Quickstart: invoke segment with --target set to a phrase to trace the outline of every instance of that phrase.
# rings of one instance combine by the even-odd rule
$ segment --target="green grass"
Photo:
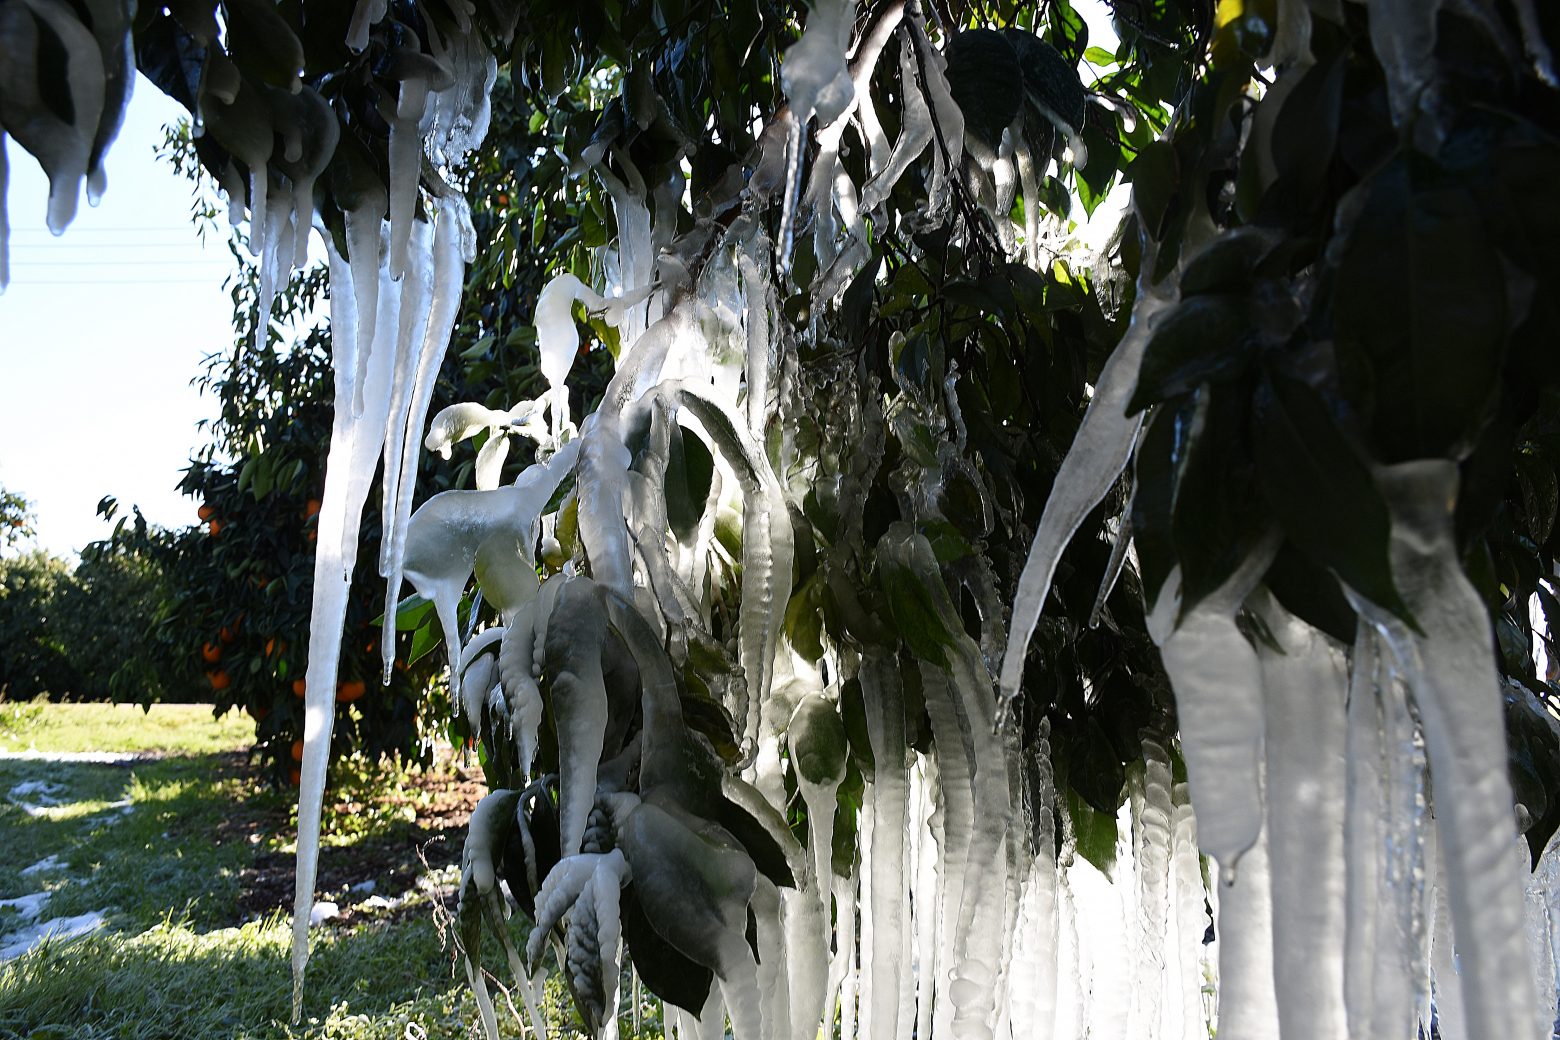
[[[327,1037],[348,1040],[404,1040],[470,1037],[477,1011],[436,917],[440,906],[422,889],[398,910],[361,912],[315,931],[302,1025],[290,1026],[290,924],[280,912],[245,921],[237,906],[244,874],[262,857],[291,852],[290,792],[264,790],[250,772],[243,752],[251,729],[238,719],[216,720],[201,706],[157,706],[150,712],[99,705],[0,704],[0,746],[55,751],[157,751],[163,754],[126,765],[0,760],[0,899],[49,891],[42,919],[106,910],[106,927],[80,939],[44,943],[0,968],[0,1038],[262,1038]],[[367,840],[400,841],[408,828],[406,794],[392,795],[405,774],[371,769],[344,770],[333,798],[351,808],[328,816],[328,844],[339,850]],[[560,982],[550,979],[544,1004],[553,1036],[579,1035]],[[52,784],[59,803],[33,816],[8,795],[28,780]],[[15,911],[0,908],[0,941],[26,924]],[[495,987],[504,1036],[518,1036],[520,1030]],[[51,855],[63,869],[24,875],[20,870]],[[482,957],[503,979],[503,958],[495,943]],[[435,879],[448,893],[456,878],[449,869]],[[659,1034],[657,1017],[646,1015],[646,1036]]]
[[[240,712],[232,711],[214,720],[211,705],[153,705],[149,712],[137,706],[93,703],[83,704],[55,704],[36,702],[0,702],[0,750],[59,752],[111,751],[136,753],[155,752],[208,753],[240,747],[253,735],[253,722]]]

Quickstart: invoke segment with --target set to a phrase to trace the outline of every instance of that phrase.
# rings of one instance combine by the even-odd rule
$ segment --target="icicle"
[[[379,451],[389,403],[393,349],[384,329],[396,326],[395,293],[385,290],[380,293],[379,334],[374,342],[364,387],[365,410],[354,417],[346,392],[351,382],[338,364],[335,405],[322,506],[319,517],[311,612],[304,727],[304,756],[301,767],[297,869],[293,927],[293,1020],[301,1016],[304,969],[308,954],[308,929],[318,861],[321,811],[334,710],[338,662],[351,576],[358,552],[357,534]],[[347,294],[333,295],[332,313],[355,314]],[[339,275],[342,266],[339,260],[332,263]],[[342,331],[350,334],[352,321]]]
[[[1532,966],[1534,991],[1538,998],[1532,1009],[1532,1036],[1537,1037],[1552,1037],[1556,1013],[1555,965],[1550,938],[1550,921],[1540,881],[1536,874],[1527,876],[1524,897],[1525,932]],[[1524,837],[1513,846],[1512,854],[1522,875],[1530,875],[1530,851]]]
[[[249,247],[251,254],[257,258],[261,258],[266,254],[267,236],[271,227],[268,211],[269,184],[267,167],[264,162],[258,162],[250,166],[250,224]],[[262,269],[265,261],[261,259]]]
[[[1170,858],[1172,850],[1172,783],[1170,758],[1164,746],[1153,736],[1145,736],[1141,743],[1144,759],[1141,800],[1135,833],[1140,897],[1140,932],[1136,943],[1138,971],[1135,989],[1140,1009],[1142,1030],[1137,1034],[1146,1038],[1160,1036],[1163,991],[1167,972],[1165,955],[1167,927],[1170,921]]]
[[[389,174],[390,272],[398,281],[405,271],[421,173],[422,149],[421,121],[425,113],[429,91],[428,79],[413,74],[402,81],[395,117],[390,120],[388,151]]]
[[[758,951],[758,989],[764,997],[763,1016],[768,1036],[780,1040],[788,1040],[791,1034],[786,938],[784,928],[784,913],[779,891],[771,881],[760,874],[751,905],[756,927]]]
[[[461,196],[440,199],[432,248],[432,296],[420,345],[414,335],[408,342],[409,353],[402,356],[401,365],[410,367],[415,359],[415,374],[404,418],[392,417],[398,425],[386,439],[386,503],[390,501],[389,487],[394,489],[394,512],[386,512],[382,540],[390,546],[388,560],[381,554],[381,572],[387,579],[387,617],[398,595],[416,484],[417,452],[421,431],[433,394],[435,379],[446,352],[457,315],[464,281],[467,246],[473,238],[469,209]],[[387,646],[384,650],[385,674],[389,674],[393,659]]]
[[[1344,953],[1345,1016],[1351,1030],[1360,1035],[1373,1035],[1369,1029],[1378,958],[1386,953],[1378,951],[1378,906],[1390,906],[1394,893],[1384,889],[1382,859],[1386,838],[1384,822],[1383,740],[1384,734],[1377,688],[1379,677],[1375,631],[1362,619],[1356,632],[1347,707],[1347,799],[1344,844],[1346,859],[1346,935]]]
[[[863,1012],[872,1027],[865,1040],[895,1040],[899,1033],[899,980],[909,966],[900,960],[908,924],[904,882],[910,872],[906,852],[906,831],[908,824],[908,783],[905,768],[906,743],[903,698],[896,662],[879,652],[868,652],[861,669],[860,678],[873,760],[873,814],[870,886],[871,943],[864,944],[866,971],[871,993],[870,1007]]]
[[[0,294],[4,293],[9,281],[9,226],[7,212],[8,175],[8,162],[6,152],[6,134],[0,128]]]
[[[913,46],[910,42],[908,29],[902,27],[898,30],[899,40],[900,82],[903,95],[900,134],[885,166],[865,184],[862,191],[861,208],[867,211],[875,210],[891,193],[898,181],[915,161],[924,153],[934,134],[931,110],[919,86]]]
[[[1345,710],[1347,683],[1341,649],[1263,594],[1255,605],[1280,651],[1258,643],[1266,721],[1267,842],[1271,862],[1274,970],[1282,1035],[1347,1040],[1344,1008],[1345,880],[1344,847],[1347,728]]]
[[[920,767],[912,774],[914,801],[911,819],[915,832],[913,855],[916,871],[912,896],[912,910],[915,938],[916,1011],[913,1036],[926,1037],[937,1035],[933,1029],[933,1009],[939,985],[938,958],[938,931],[944,872],[938,852],[945,847],[942,823],[946,815],[935,806],[935,789],[939,786],[937,760],[933,758],[919,758]]]
[[[113,0],[106,4],[95,5],[91,27],[102,54],[105,76],[104,103],[94,136],[87,178],[87,195],[90,205],[97,206],[107,190],[107,180],[103,165],[106,153],[121,128],[137,75],[131,26],[135,8],[134,0]]]
[[[1155,318],[1169,303],[1167,296],[1141,284],[1129,328],[1106,363],[1077,434],[1062,463],[1043,512],[1018,585],[1000,682],[999,723],[1006,723],[1020,689],[1029,642],[1042,611],[1060,555],[1087,514],[1107,492],[1128,460],[1142,416],[1125,416],[1125,407],[1137,381],[1137,372]]]
[[[1425,756],[1422,738],[1411,716],[1402,684],[1391,674],[1378,649],[1372,649],[1384,675],[1377,688],[1381,714],[1385,790],[1382,857],[1378,894],[1377,958],[1373,978],[1373,1002],[1364,1032],[1368,1036],[1414,1036],[1422,1008],[1428,1024],[1428,931],[1424,908],[1427,876],[1425,841],[1428,817],[1425,798]]]
[[[1203,1011],[1201,950],[1209,921],[1205,908],[1205,892],[1198,853],[1197,822],[1190,799],[1189,785],[1183,782],[1173,785],[1172,848],[1171,858],[1176,970],[1166,981],[1178,991],[1181,1025],[1177,1034],[1172,1020],[1167,1020],[1166,1035],[1199,1040],[1210,1033]]]
[[[1264,723],[1260,664],[1255,652],[1235,625],[1235,613],[1268,566],[1276,546],[1271,540],[1250,555],[1220,589],[1203,600],[1172,630],[1181,588],[1178,567],[1165,580],[1148,621],[1149,632],[1157,642],[1175,694],[1182,741],[1193,802],[1198,811],[1200,846],[1216,860],[1226,882],[1232,877],[1242,853],[1253,844],[1262,825],[1261,756]]]
[[[380,196],[363,205],[349,209],[344,214],[349,258],[352,272],[352,285],[359,314],[368,316],[369,320],[360,324],[354,353],[343,356],[354,359],[352,366],[354,391],[349,401],[354,415],[361,415],[364,405],[362,388],[376,330],[373,318],[377,312],[380,281],[379,273],[385,262],[384,197]]]
[[[1522,879],[1508,851],[1516,836],[1512,794],[1507,773],[1505,731],[1488,618],[1483,602],[1462,571],[1453,534],[1452,513],[1457,498],[1458,472],[1455,461],[1429,460],[1380,468],[1376,478],[1392,513],[1391,558],[1393,578],[1422,635],[1389,613],[1356,596],[1356,607],[1384,634],[1424,721],[1438,825],[1443,833],[1450,906],[1462,962],[1469,1035],[1477,1038],[1521,1037],[1530,1033],[1531,976],[1522,929]]]
[[[1271,1040],[1279,1035],[1278,1005],[1275,990],[1271,876],[1265,829],[1242,857],[1240,868],[1233,881],[1219,885],[1217,931],[1219,946],[1219,1006],[1217,1033],[1220,1040]],[[1200,830],[1210,821],[1199,813]]]
[[[1025,252],[1026,260],[1030,267],[1038,270],[1040,266],[1040,189],[1044,170],[1037,165],[1026,136],[1020,135],[1015,147],[1015,158],[1024,200]]]
[[[295,216],[289,204],[276,205],[265,211],[267,223],[259,265],[259,294],[255,328],[255,351],[263,351],[268,348],[272,304],[279,284],[285,285],[290,279],[293,268],[294,236],[299,233],[307,235],[307,223],[295,228]],[[308,220],[308,214],[297,214],[297,220]]]
[[[1089,618],[1089,628],[1097,627],[1108,600],[1118,582],[1126,561],[1131,540],[1131,518],[1136,490],[1135,485],[1128,494],[1120,515],[1117,520],[1115,538]]]
[[[67,3],[33,3],[20,5],[27,15],[8,19],[5,33],[0,33],[0,64],[7,66],[5,105],[7,131],[40,163],[50,182],[46,225],[54,235],[62,234],[74,217],[93,153],[94,141],[104,106],[105,72],[99,44]],[[44,99],[37,91],[38,84],[50,73],[62,76],[68,95],[63,106]],[[57,66],[47,70],[36,67],[41,56],[46,62],[51,51],[40,43],[39,30],[51,30],[64,52],[54,55]],[[56,112],[67,105],[71,120],[62,119]]]
[[[383,443],[384,469],[381,488],[382,533],[378,566],[382,577],[394,577],[397,556],[397,537],[402,525],[400,485],[403,474],[402,462],[406,454],[415,452],[415,437],[408,446],[410,400],[416,393],[418,376],[426,361],[422,348],[427,337],[430,302],[433,294],[435,226],[430,222],[414,221],[408,250],[410,266],[391,290],[399,295],[399,309],[394,341],[396,375]],[[398,582],[391,593],[392,599],[400,587]]]
[[[1434,922],[1432,946],[1434,997],[1434,1032],[1443,1040],[1466,1040],[1470,1035],[1466,1022],[1464,1007],[1464,984],[1460,975],[1458,959],[1453,937],[1453,922],[1448,901],[1448,880],[1444,860],[1437,865],[1437,880],[1434,886]],[[1438,838],[1436,843],[1444,855],[1446,842]],[[1512,1036],[1528,1035],[1523,1033]]]
[[[347,46],[355,52],[361,52],[367,48],[371,28],[385,17],[387,10],[387,0],[356,0],[346,39]]]

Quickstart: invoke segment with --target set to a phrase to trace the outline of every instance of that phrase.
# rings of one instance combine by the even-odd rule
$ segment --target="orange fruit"
[[[298,678],[292,682],[292,690],[295,696],[302,698],[306,693],[306,680],[303,678]]]
[[[197,514],[200,521],[209,521],[216,515],[216,509],[208,504],[204,504],[199,508]]]
[[[263,707],[251,707],[247,709],[249,714],[253,717],[256,722],[261,722],[269,715],[270,709]]]
[[[300,739],[292,743],[291,752],[292,759],[297,762],[301,762],[304,755],[304,741]]]
[[[236,637],[242,618],[242,614],[229,625],[222,627],[219,631],[219,639],[221,643],[226,644],[232,643]]]
[[[266,658],[271,658],[286,652],[287,646],[285,641],[272,637],[267,640],[264,653]]]
[[[222,658],[222,651],[221,646],[216,643],[208,642],[202,645],[201,654],[203,660],[207,663],[216,663]]]
[[[210,685],[214,691],[220,691],[226,689],[230,684],[230,677],[224,670],[217,670],[215,671],[210,671],[206,673]]]
[[[210,535],[214,537],[220,534],[223,526],[219,520],[213,518],[208,521],[208,530]]]
[[[366,684],[361,680],[354,680],[339,683],[336,699],[341,702],[352,702],[362,697],[366,692]]]
[[[289,773],[289,781],[294,786],[299,786],[301,782],[301,771],[297,768],[292,768]]]
[[[307,501],[304,512],[304,517],[306,520],[314,517],[320,512],[322,506],[321,500],[312,498]]]

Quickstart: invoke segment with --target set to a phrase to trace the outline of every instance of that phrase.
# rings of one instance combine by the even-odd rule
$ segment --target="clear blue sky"
[[[110,533],[94,512],[104,494],[141,506],[149,519],[169,527],[194,522],[196,504],[173,490],[201,434],[194,424],[216,410],[189,385],[203,356],[230,343],[230,302],[222,284],[233,263],[219,235],[202,245],[189,218],[193,186],[153,153],[163,138],[162,127],[185,113],[143,78],[137,83],[124,127],[107,157],[108,191],[97,209],[82,202],[76,220],[60,239],[44,227],[48,181],[29,154],[8,140],[11,285],[0,298],[0,484],[35,503],[39,545],[64,555]]]

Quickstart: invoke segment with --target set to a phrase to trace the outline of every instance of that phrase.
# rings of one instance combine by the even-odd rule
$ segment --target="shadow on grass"
[[[363,926],[345,934],[317,934],[311,960],[304,1023],[296,1029],[287,1025],[290,997],[289,930],[285,919],[275,916],[236,928],[198,931],[187,922],[166,921],[135,936],[100,934],[69,942],[47,944],[0,968],[0,1035],[30,1037],[233,1038],[320,1035],[403,1040],[413,1022],[429,1037],[463,1035],[476,1012],[463,983],[451,978],[450,960],[430,919]]]

